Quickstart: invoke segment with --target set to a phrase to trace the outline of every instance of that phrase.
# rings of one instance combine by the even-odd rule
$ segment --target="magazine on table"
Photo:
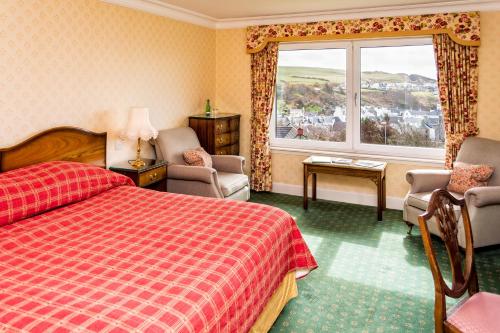
[[[383,162],[374,161],[364,160],[359,160],[355,162],[354,165],[362,167],[371,167],[371,168],[380,166],[384,164]]]
[[[332,158],[332,163],[339,164],[344,164],[348,165],[353,163],[352,159],[342,158]]]
[[[325,156],[311,156],[311,163],[326,163],[331,164],[329,163],[337,164],[341,164],[348,165],[353,163],[352,159],[341,158]]]
[[[311,155],[311,163],[332,163],[332,158],[327,156],[317,156],[313,155],[312,157]]]

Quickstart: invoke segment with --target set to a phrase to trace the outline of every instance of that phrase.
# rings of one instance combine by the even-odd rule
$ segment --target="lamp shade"
[[[128,139],[135,140],[139,138],[146,141],[152,138],[156,138],[159,132],[154,128],[150,122],[149,117],[149,108],[144,108],[136,107],[130,109],[127,126],[124,133]]]

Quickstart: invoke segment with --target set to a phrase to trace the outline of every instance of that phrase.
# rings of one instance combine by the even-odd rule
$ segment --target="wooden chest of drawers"
[[[220,113],[218,114],[209,116],[201,115],[197,115],[189,117],[189,125],[196,132],[201,145],[209,154],[218,155],[239,155],[239,132],[240,114],[228,114]]]

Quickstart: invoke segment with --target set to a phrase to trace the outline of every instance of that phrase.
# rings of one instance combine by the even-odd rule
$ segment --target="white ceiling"
[[[303,14],[318,12],[324,12],[365,9],[370,8],[376,9],[379,11],[386,8],[396,7],[421,5],[441,5],[445,4],[449,5],[466,3],[470,4],[477,1],[451,0],[446,1],[430,0],[158,0],[166,4],[175,6],[220,20],[280,15]]]

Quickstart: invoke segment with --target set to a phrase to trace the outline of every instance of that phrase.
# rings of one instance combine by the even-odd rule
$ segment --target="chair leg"
[[[408,232],[406,233],[409,235],[411,235],[412,229],[414,225],[415,224],[413,224],[409,222],[405,221],[405,222],[409,228]]]

